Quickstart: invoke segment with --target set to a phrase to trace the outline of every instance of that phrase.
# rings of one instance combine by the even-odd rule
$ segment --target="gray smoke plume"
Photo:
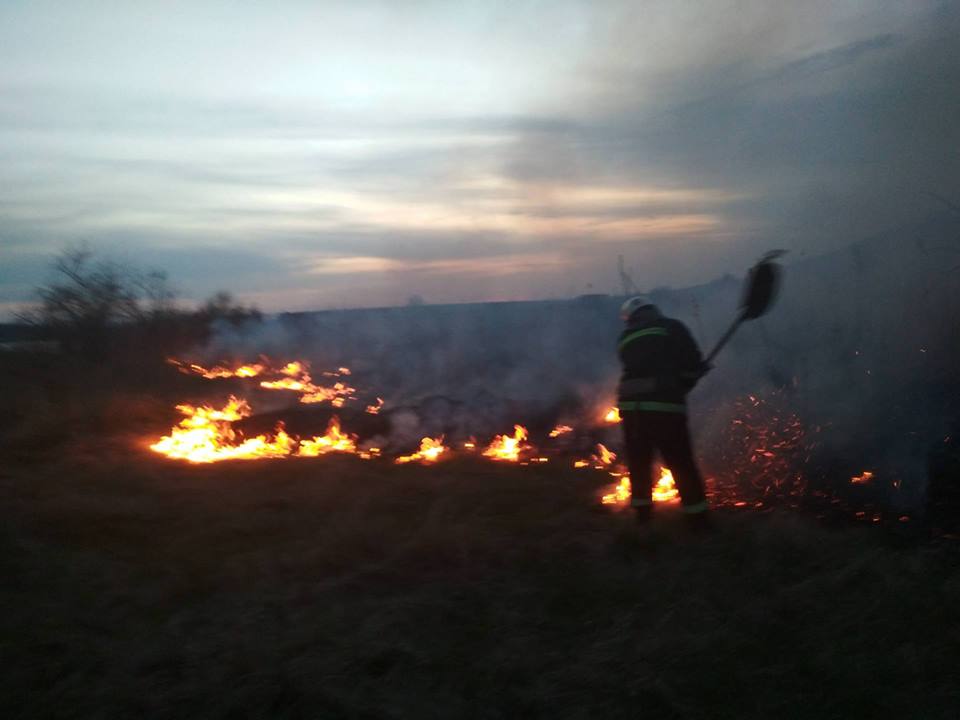
[[[795,460],[843,481],[864,470],[873,470],[903,498],[922,493],[928,448],[949,433],[949,423],[957,417],[960,301],[956,268],[960,261],[960,221],[947,213],[823,256],[788,258],[782,295],[770,314],[743,327],[690,398],[691,418],[699,450],[717,473],[730,459],[730,429],[751,397],[763,402],[763,423],[784,425],[796,417],[804,429],[803,448],[795,449]],[[307,359],[315,369],[351,367],[353,384],[369,399],[384,397],[391,421],[390,442],[407,448],[425,434],[484,438],[511,430],[516,421],[543,435],[556,423],[597,427],[599,414],[612,402],[619,369],[615,351],[620,298],[599,295],[559,301],[475,304],[334,311],[273,316],[252,333],[224,329],[202,353],[203,359],[253,359],[262,353],[278,359]],[[734,316],[742,289],[742,279],[726,276],[705,285],[678,290],[657,288],[650,293],[664,313],[686,322],[706,353]],[[616,444],[616,429],[603,437]]]

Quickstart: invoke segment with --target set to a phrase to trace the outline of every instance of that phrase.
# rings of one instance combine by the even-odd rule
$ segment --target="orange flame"
[[[611,465],[616,459],[617,455],[611,451],[602,444],[598,443],[597,447],[598,453],[593,456],[594,461],[601,466]]]
[[[855,476],[851,478],[851,482],[855,484],[864,484],[869,482],[873,477],[874,473],[870,471],[864,471],[861,475]]]
[[[298,392],[306,392],[310,384],[309,375],[306,375],[304,380],[292,378],[283,378],[272,381],[261,381],[260,386],[265,389],[276,390],[290,390]]]
[[[590,456],[590,460],[581,459],[575,460],[573,467],[576,469],[586,467],[592,465],[596,469],[600,469],[613,464],[617,457],[615,453],[609,450],[605,445],[598,443],[596,453]]]
[[[572,432],[573,428],[567,425],[557,425],[549,434],[549,438],[555,438],[561,435],[566,434]]]
[[[665,502],[678,498],[679,492],[676,487],[672,473],[668,468],[661,466],[660,471],[660,476],[654,486],[652,497],[655,502]]]
[[[196,463],[206,463],[234,459],[243,459],[286,456],[297,443],[278,424],[273,440],[263,434],[240,442],[230,424],[252,414],[246,401],[231,396],[226,406],[219,410],[208,406],[195,407],[187,404],[177,406],[177,410],[185,416],[171,432],[149,447],[153,451],[175,459],[182,459]]]
[[[293,361],[288,363],[279,371],[284,377],[274,380],[261,381],[259,387],[270,390],[287,390],[300,393],[299,402],[309,404],[324,402],[329,402],[335,407],[342,407],[347,397],[355,393],[355,389],[342,382],[337,382],[331,387],[320,386],[313,383],[311,375],[307,372],[308,368],[306,363],[298,361]],[[348,368],[340,368],[337,373],[323,373],[328,376],[338,376],[349,373]]]
[[[298,361],[293,361],[288,363],[283,368],[279,369],[281,373],[290,377],[296,377],[306,375],[304,364]],[[308,375],[306,379],[310,379]]]
[[[169,358],[167,362],[176,366],[182,372],[189,374],[198,374],[208,379],[231,378],[231,377],[248,378],[257,376],[266,370],[266,366],[261,363],[256,363],[241,365],[232,369],[222,365],[216,365],[209,369],[197,364],[189,364],[183,363],[175,359]]]
[[[520,453],[530,448],[530,445],[525,442],[528,436],[527,430],[523,426],[515,425],[513,436],[503,435],[496,436],[489,446],[483,451],[483,455],[491,458],[495,460],[515,462],[519,460]]]
[[[631,496],[631,487],[629,477],[625,476],[619,480],[614,492],[603,495],[601,500],[603,504],[622,504],[627,502]]]
[[[303,457],[315,457],[332,452],[356,453],[356,436],[342,433],[340,423],[338,416],[332,416],[324,436],[315,436],[311,439],[300,440],[300,445],[297,455]]]
[[[668,502],[678,497],[678,491],[675,485],[672,473],[668,468],[661,466],[660,471],[660,476],[653,487],[652,498],[654,502]],[[619,477],[619,482],[613,492],[602,496],[601,500],[603,504],[624,504],[631,498],[631,487],[629,475],[612,472],[613,477]]]
[[[446,452],[449,449],[443,445],[443,436],[435,439],[424,437],[421,442],[419,450],[413,454],[396,458],[394,463],[401,464],[416,461],[427,463],[438,461],[439,456]]]
[[[340,382],[336,382],[333,387],[327,388],[314,385],[311,383],[305,394],[300,397],[299,402],[308,404],[329,401],[336,407],[341,407],[344,403],[348,396],[354,393],[355,389]]]
[[[371,414],[375,415],[379,413],[382,408],[384,404],[384,400],[378,396],[375,404],[370,404],[365,408],[365,412]]]
[[[604,416],[604,422],[612,424],[621,423],[621,418],[619,408],[615,406],[611,406],[608,410]]]

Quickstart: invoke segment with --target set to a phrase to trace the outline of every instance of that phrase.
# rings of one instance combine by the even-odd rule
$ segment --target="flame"
[[[604,422],[612,424],[621,423],[621,418],[619,408],[615,406],[611,406],[608,410],[604,416]]]
[[[356,436],[346,434],[341,431],[340,422],[338,416],[333,416],[330,421],[325,435],[301,440],[297,455],[303,457],[314,457],[334,452],[356,453]]]
[[[231,396],[222,410],[207,406],[196,407],[186,404],[177,406],[177,410],[186,417],[171,430],[171,435],[162,437],[159,441],[151,445],[150,449],[171,458],[182,459],[196,463],[206,463],[234,459],[281,457],[289,454],[297,442],[283,430],[282,425],[278,425],[272,440],[263,434],[240,442],[230,424],[252,414],[247,401]]]
[[[714,503],[762,505],[754,497],[748,504],[743,494],[747,480],[771,499],[795,496],[804,485],[800,468],[811,447],[799,417],[791,411],[785,397],[775,394],[748,396],[737,401],[735,414],[719,460],[722,471],[712,476],[711,498]],[[232,397],[224,407],[178,405],[184,419],[150,447],[157,453],[192,462],[210,462],[235,458],[308,457],[334,452],[347,452],[368,460],[382,455],[378,447],[359,449],[357,436],[343,433],[338,420],[332,422],[325,435],[302,440],[289,436],[280,424],[272,433],[246,439],[230,425],[252,413],[246,401]],[[350,368],[342,367],[312,374],[308,363],[300,359],[278,364],[262,356],[259,362],[237,365],[225,362],[209,367],[169,359],[180,371],[210,379],[227,378],[247,379],[262,389],[293,392],[301,403],[329,402],[333,407],[342,407],[357,397],[357,390],[349,384]],[[548,462],[547,456],[537,457],[525,427],[516,424],[513,435],[497,435],[487,447],[471,437],[455,445],[457,450],[465,453],[481,449],[485,458],[527,465]],[[617,455],[599,443],[594,454],[585,459],[571,459],[574,468],[594,467],[610,474],[617,482],[616,492],[605,497],[622,498],[629,490],[629,476],[617,462]],[[423,439],[418,451],[395,459],[395,463],[420,462],[431,463],[456,451],[443,445],[443,437]],[[675,499],[678,494],[669,470],[663,468],[652,492],[657,502]],[[618,407],[605,404],[591,413],[594,423],[613,425],[622,421]],[[551,439],[575,432],[574,426],[559,423],[548,433]],[[384,399],[379,397],[364,408],[368,414],[379,414],[384,406]],[[874,471],[866,471],[849,479],[853,484],[867,483],[874,479]],[[562,443],[549,446],[558,449]]]
[[[513,436],[503,435],[496,436],[489,446],[483,452],[484,456],[497,460],[515,462],[519,460],[520,453],[530,448],[529,444],[525,442],[528,436],[527,430],[523,426],[515,425]]]
[[[620,479],[613,493],[603,495],[601,501],[604,504],[622,504],[627,502],[631,496],[630,478],[625,476]]]
[[[674,479],[672,473],[668,468],[661,466],[660,471],[660,476],[654,486],[653,489],[652,497],[655,502],[665,502],[678,498],[679,492],[675,485]]]
[[[280,368],[279,373],[284,376],[274,380],[265,380],[260,382],[260,387],[269,390],[286,390],[300,393],[299,402],[309,404],[324,402],[329,402],[335,407],[342,407],[349,396],[355,393],[355,389],[342,382],[337,382],[331,387],[316,385],[308,371],[308,366],[305,362],[297,361],[292,361]],[[324,372],[325,376],[338,377],[342,375],[349,375],[349,369],[340,367],[336,373]]]
[[[276,390],[290,390],[300,392],[305,392],[309,384],[309,375],[306,375],[306,382],[295,378],[283,378],[272,381],[261,381],[260,386],[265,389]]]
[[[443,436],[435,439],[424,437],[421,442],[419,450],[413,454],[396,458],[394,462],[398,464],[407,463],[413,461],[420,461],[426,463],[435,462],[444,453],[449,449],[443,445]]]
[[[675,485],[672,473],[668,468],[660,466],[660,476],[653,487],[652,498],[654,502],[669,502],[678,497],[678,491]],[[618,484],[612,493],[604,494],[601,499],[602,504],[624,504],[631,498],[631,485],[629,476],[625,473],[611,472],[613,476],[619,478]]]
[[[573,467],[577,469],[593,465],[595,469],[602,469],[613,464],[617,457],[615,453],[609,450],[604,444],[597,443],[597,452],[591,456],[589,460],[581,459],[575,460]]]
[[[336,382],[333,387],[326,388],[310,384],[308,391],[300,397],[299,402],[308,404],[329,401],[336,407],[341,407],[344,403],[348,396],[354,393],[355,389],[340,382]]]
[[[851,482],[855,484],[863,484],[868,482],[874,477],[874,473],[870,471],[863,471],[862,475],[855,476],[851,478]]]
[[[222,365],[216,365],[209,369],[197,364],[187,364],[172,358],[168,358],[167,362],[179,368],[180,372],[198,374],[207,379],[229,378],[233,377],[246,378],[254,377],[266,371],[266,366],[261,363],[244,364],[232,369]]]
[[[304,364],[298,361],[293,361],[286,364],[280,371],[281,373],[290,377],[298,377],[306,374]]]
[[[306,364],[299,361],[292,361],[283,366],[278,372],[285,377],[270,381],[262,381],[259,387],[272,390],[290,390],[303,393],[310,392],[314,389],[311,376],[308,374]]]
[[[593,458],[595,462],[602,466],[611,465],[616,459],[617,455],[603,445],[598,443],[597,448],[598,452]]]

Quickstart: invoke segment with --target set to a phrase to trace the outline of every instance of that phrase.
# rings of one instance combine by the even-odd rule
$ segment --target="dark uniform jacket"
[[[619,338],[618,351],[623,370],[618,392],[618,404],[621,410],[641,410],[675,412],[685,412],[685,397],[704,373],[705,367],[699,348],[685,325],[677,320],[664,317],[657,312],[641,312],[639,320],[628,325]]]

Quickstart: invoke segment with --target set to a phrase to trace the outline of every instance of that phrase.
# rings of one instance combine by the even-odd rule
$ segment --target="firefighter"
[[[702,478],[694,458],[687,419],[686,396],[708,369],[694,340],[686,326],[677,320],[665,317],[646,297],[638,296],[627,300],[621,307],[621,317],[626,326],[619,339],[617,351],[624,370],[618,389],[618,405],[621,417],[632,489],[631,503],[639,523],[648,520],[652,513],[653,461],[655,451],[672,473],[681,497],[683,511],[698,525],[706,525],[708,507]]]

